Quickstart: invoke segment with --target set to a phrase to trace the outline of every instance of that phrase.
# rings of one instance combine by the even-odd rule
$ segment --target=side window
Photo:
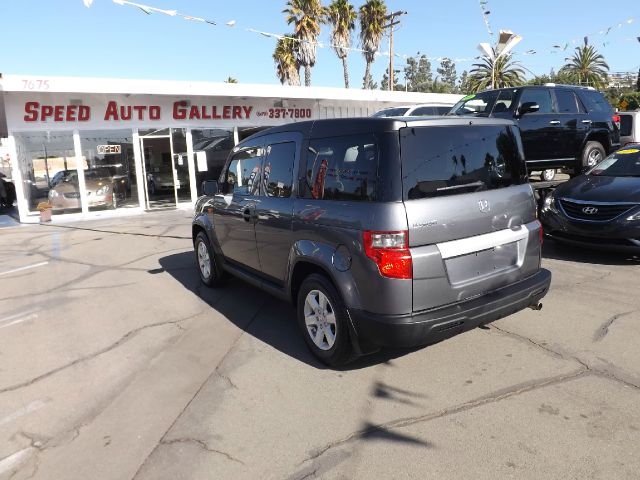
[[[411,114],[413,116],[421,116],[436,115],[434,107],[430,107],[426,106],[424,107],[420,107],[415,109]]]
[[[231,193],[243,195],[257,195],[259,191],[260,179],[261,149],[256,147],[252,147],[240,151],[234,155],[226,172],[226,193]]]
[[[601,93],[594,90],[581,90],[580,95],[589,111],[606,112],[611,112],[612,108],[606,99]]]
[[[501,113],[508,112],[512,105],[517,90],[513,89],[508,89],[504,90],[501,90],[498,98],[493,108],[492,113]]]
[[[555,91],[558,113],[567,114],[571,114],[578,113],[578,108],[575,95],[572,91],[568,90],[563,90],[559,89]]]
[[[521,95],[520,102],[521,107],[524,103],[531,102],[535,103],[539,105],[539,109],[537,113],[542,114],[553,113],[550,91],[548,89],[538,88],[532,88],[528,89],[524,89]]]
[[[266,157],[262,175],[265,195],[272,197],[287,198],[291,196],[293,177],[293,169],[295,156],[296,146],[295,142],[286,142],[267,146],[266,151]]]
[[[306,165],[307,171],[306,175],[308,187],[304,198],[332,200],[363,201],[374,201],[377,182],[378,156],[378,146],[373,135],[367,134],[335,137],[312,140],[309,146]]]

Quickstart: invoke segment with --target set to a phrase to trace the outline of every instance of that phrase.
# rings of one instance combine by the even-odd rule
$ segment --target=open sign
[[[98,145],[97,148],[97,152],[99,155],[114,154],[121,154],[121,145]]]

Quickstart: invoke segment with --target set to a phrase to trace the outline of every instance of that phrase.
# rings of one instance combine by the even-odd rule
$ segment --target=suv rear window
[[[628,115],[620,114],[620,136],[632,136],[632,128],[633,120],[632,115]]]
[[[401,130],[403,198],[407,200],[459,194],[502,188],[526,182],[526,169],[520,138],[516,129],[508,126],[468,126],[417,127],[408,127]]]

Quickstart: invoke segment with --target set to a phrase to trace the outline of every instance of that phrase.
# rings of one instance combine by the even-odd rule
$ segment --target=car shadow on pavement
[[[610,251],[586,248],[564,244],[547,238],[545,239],[542,250],[542,254],[543,258],[593,264],[610,265],[640,265],[640,254],[615,252]]]
[[[319,369],[328,368],[314,357],[307,348],[297,325],[293,306],[276,298],[241,280],[231,277],[224,286],[217,288],[209,288],[201,284],[194,255],[191,251],[166,256],[159,259],[160,269],[148,270],[150,274],[168,273],[186,289],[192,292],[242,330],[268,345],[297,360]],[[417,348],[411,349],[385,349],[359,358],[338,370],[354,370],[390,362],[394,359],[416,350]]]

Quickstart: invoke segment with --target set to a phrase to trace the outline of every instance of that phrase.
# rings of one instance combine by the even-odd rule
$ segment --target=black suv
[[[212,287],[220,283],[228,272],[297,305],[297,319],[308,347],[319,359],[334,366],[346,362],[354,353],[366,353],[380,346],[414,346],[427,344],[484,324],[531,306],[537,309],[550,284],[550,273],[540,268],[541,236],[533,190],[528,183],[518,128],[512,121],[488,118],[414,117],[405,119],[381,118],[336,119],[297,123],[268,129],[243,141],[233,149],[218,182],[206,181],[196,207],[192,233],[201,280]]]
[[[587,87],[583,87],[548,84],[544,86],[528,86],[491,90],[462,98],[451,110],[450,115],[467,115],[502,118],[515,120],[520,128],[528,170],[564,169],[576,176],[605,158],[603,157],[620,147],[620,117],[616,115],[602,93]]]

